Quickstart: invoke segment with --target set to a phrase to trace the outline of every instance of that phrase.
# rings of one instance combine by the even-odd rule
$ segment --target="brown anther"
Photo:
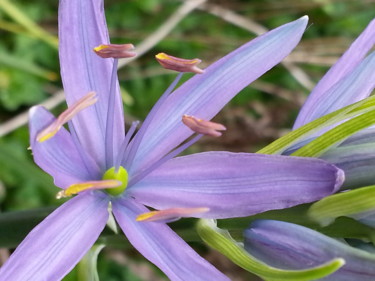
[[[96,47],[93,49],[95,53],[99,56],[103,58],[128,58],[136,56],[136,53],[131,50],[134,50],[134,46],[131,44],[103,44]]]
[[[164,53],[160,53],[155,56],[157,60],[164,68],[172,70],[179,72],[190,72],[200,74],[204,73],[204,70],[203,70],[196,66],[202,61],[199,59],[184,59],[171,56]]]
[[[197,133],[206,135],[214,137],[219,137],[223,134],[222,133],[218,131],[225,131],[226,127],[221,124],[205,120],[199,119],[193,116],[187,115],[183,115],[182,120],[183,123],[192,130]]]

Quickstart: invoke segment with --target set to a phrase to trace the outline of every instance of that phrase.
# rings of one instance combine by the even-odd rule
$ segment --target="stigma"
[[[53,137],[62,127],[65,124],[69,121],[76,115],[83,110],[97,102],[97,98],[95,92],[90,92],[84,96],[58,116],[59,117],[50,124],[40,132],[38,134],[36,138],[38,142],[43,142]]]

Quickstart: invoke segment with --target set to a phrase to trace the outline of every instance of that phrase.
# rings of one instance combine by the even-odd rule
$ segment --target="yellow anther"
[[[36,138],[38,142],[43,142],[51,138],[61,129],[63,125],[69,121],[77,114],[81,111],[97,102],[96,94],[94,92],[90,92],[75,103],[61,114],[60,114],[58,118],[53,121],[53,122],[40,132],[38,134]]]
[[[77,194],[81,192],[89,190],[108,189],[115,188],[119,186],[121,186],[122,182],[117,180],[103,180],[99,181],[91,181],[74,184],[70,186],[66,189],[59,192],[56,196],[57,200],[65,197],[69,197],[75,194]]]
[[[209,208],[203,207],[199,207],[197,208],[172,208],[164,210],[146,212],[137,216],[136,221],[154,221],[169,220],[178,218],[183,217],[188,217],[192,216],[196,214],[204,213],[209,211]]]
[[[160,53],[155,56],[157,60],[164,68],[180,72],[191,72],[195,73],[200,74],[204,72],[205,71],[201,69],[196,66],[202,61],[199,59],[184,59],[168,55],[164,53]]]
[[[109,46],[108,45],[104,45],[102,44],[98,46],[93,49],[95,52],[98,52],[104,49],[109,48]]]

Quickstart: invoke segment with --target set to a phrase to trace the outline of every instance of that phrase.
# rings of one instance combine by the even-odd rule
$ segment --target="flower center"
[[[126,169],[121,166],[117,169],[114,168],[116,167],[113,167],[107,170],[104,174],[102,178],[104,180],[116,180],[121,182],[122,184],[116,187],[104,190],[111,195],[116,196],[122,194],[125,190],[128,184],[128,173]]]

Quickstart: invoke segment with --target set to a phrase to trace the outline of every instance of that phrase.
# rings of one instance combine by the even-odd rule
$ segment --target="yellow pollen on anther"
[[[209,211],[209,208],[205,207],[199,207],[195,208],[173,208],[162,210],[146,212],[137,216],[136,221],[156,221],[169,220],[178,218],[183,217],[189,217],[198,214],[204,213]]]
[[[104,45],[102,44],[98,46],[92,49],[97,52],[102,50],[105,49],[109,48],[109,46],[108,45]]]
[[[95,92],[90,92],[84,96],[71,106],[58,116],[59,117],[52,122],[45,128],[37,134],[36,139],[39,142],[43,142],[51,138],[62,128],[64,124],[71,120],[73,117],[86,108],[92,105],[97,102],[97,98]]]
[[[56,197],[58,199],[71,196],[77,194],[81,192],[90,190],[107,189],[115,188],[122,185],[122,182],[118,180],[102,180],[98,181],[91,181],[79,183],[71,185],[66,189],[59,192],[58,193]]]
[[[148,219],[153,217],[159,213],[159,211],[152,211],[150,212],[144,213],[137,216],[136,221],[143,221],[148,220]]]

